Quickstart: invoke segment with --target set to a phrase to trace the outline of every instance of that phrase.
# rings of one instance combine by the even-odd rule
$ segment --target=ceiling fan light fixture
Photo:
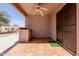
[[[39,4],[35,6],[35,12],[34,10],[33,15],[39,15],[44,16],[45,14],[44,13],[48,11],[46,8],[40,7],[40,4]]]
[[[33,16],[34,15],[39,12],[39,9],[37,9],[33,12]]]

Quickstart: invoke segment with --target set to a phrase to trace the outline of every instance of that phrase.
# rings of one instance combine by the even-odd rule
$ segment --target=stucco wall
[[[49,15],[43,16],[35,16],[29,15],[26,19],[26,27],[32,29],[32,37],[40,37],[38,38],[45,37],[43,38],[49,37],[53,39],[51,40],[56,40],[56,14],[61,8],[62,10],[62,7],[66,4],[61,4],[61,6],[59,7],[53,12]]]
[[[50,32],[51,36],[50,37],[54,40],[56,40],[56,13],[54,14],[52,13],[50,17],[50,30],[51,34]]]
[[[76,9],[77,10],[76,13],[77,16],[76,17],[77,21],[76,19],[76,23],[77,27],[76,25],[77,29],[75,30],[77,30],[76,35],[77,33],[77,41],[76,39],[77,43],[75,44],[77,44],[76,48],[77,46],[77,55],[79,55],[79,3],[77,3],[76,6],[77,6]]]
[[[50,37],[50,23],[49,16],[48,15],[44,16],[34,16],[30,15],[29,14],[28,19],[29,24],[27,25],[29,25],[28,28],[32,29],[32,37],[39,38],[46,38]]]
[[[60,4],[62,5],[55,10],[55,11],[50,14],[50,36],[52,40],[56,40],[56,13],[63,8],[63,6],[67,3],[62,3],[64,4]]]

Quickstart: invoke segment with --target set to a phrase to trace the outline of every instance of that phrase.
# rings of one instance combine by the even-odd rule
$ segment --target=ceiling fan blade
[[[33,13],[33,15],[35,15],[37,11],[35,10]]]
[[[46,8],[40,7],[41,10],[48,11]]]
[[[41,17],[42,16],[44,16],[43,12],[40,10]]]

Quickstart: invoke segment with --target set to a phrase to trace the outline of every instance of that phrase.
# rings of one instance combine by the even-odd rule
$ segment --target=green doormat
[[[55,41],[49,41],[49,44],[53,47],[60,47],[60,45]]]

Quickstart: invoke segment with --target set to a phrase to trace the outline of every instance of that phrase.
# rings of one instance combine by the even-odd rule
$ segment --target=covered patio
[[[21,28],[19,31],[19,43],[5,54],[3,54],[7,56],[10,55],[33,55],[31,56],[36,55],[42,55],[57,56],[62,56],[79,55],[79,38],[78,40],[79,36],[79,27],[78,29],[79,23],[78,25],[79,20],[77,19],[79,19],[78,14],[79,16],[79,4],[75,3],[66,3],[68,4],[64,3],[42,3],[44,4],[40,3],[12,3],[12,6],[22,14],[23,14],[24,17],[25,15],[25,28]],[[52,47],[49,42],[50,41],[54,41],[59,42],[59,44],[62,46],[58,47]],[[42,11],[40,11],[41,6],[42,7],[45,7],[41,9],[44,9],[43,11]],[[44,11],[45,10],[46,12],[44,12]],[[38,12],[37,14],[35,13]],[[43,14],[43,12],[45,13]]]

